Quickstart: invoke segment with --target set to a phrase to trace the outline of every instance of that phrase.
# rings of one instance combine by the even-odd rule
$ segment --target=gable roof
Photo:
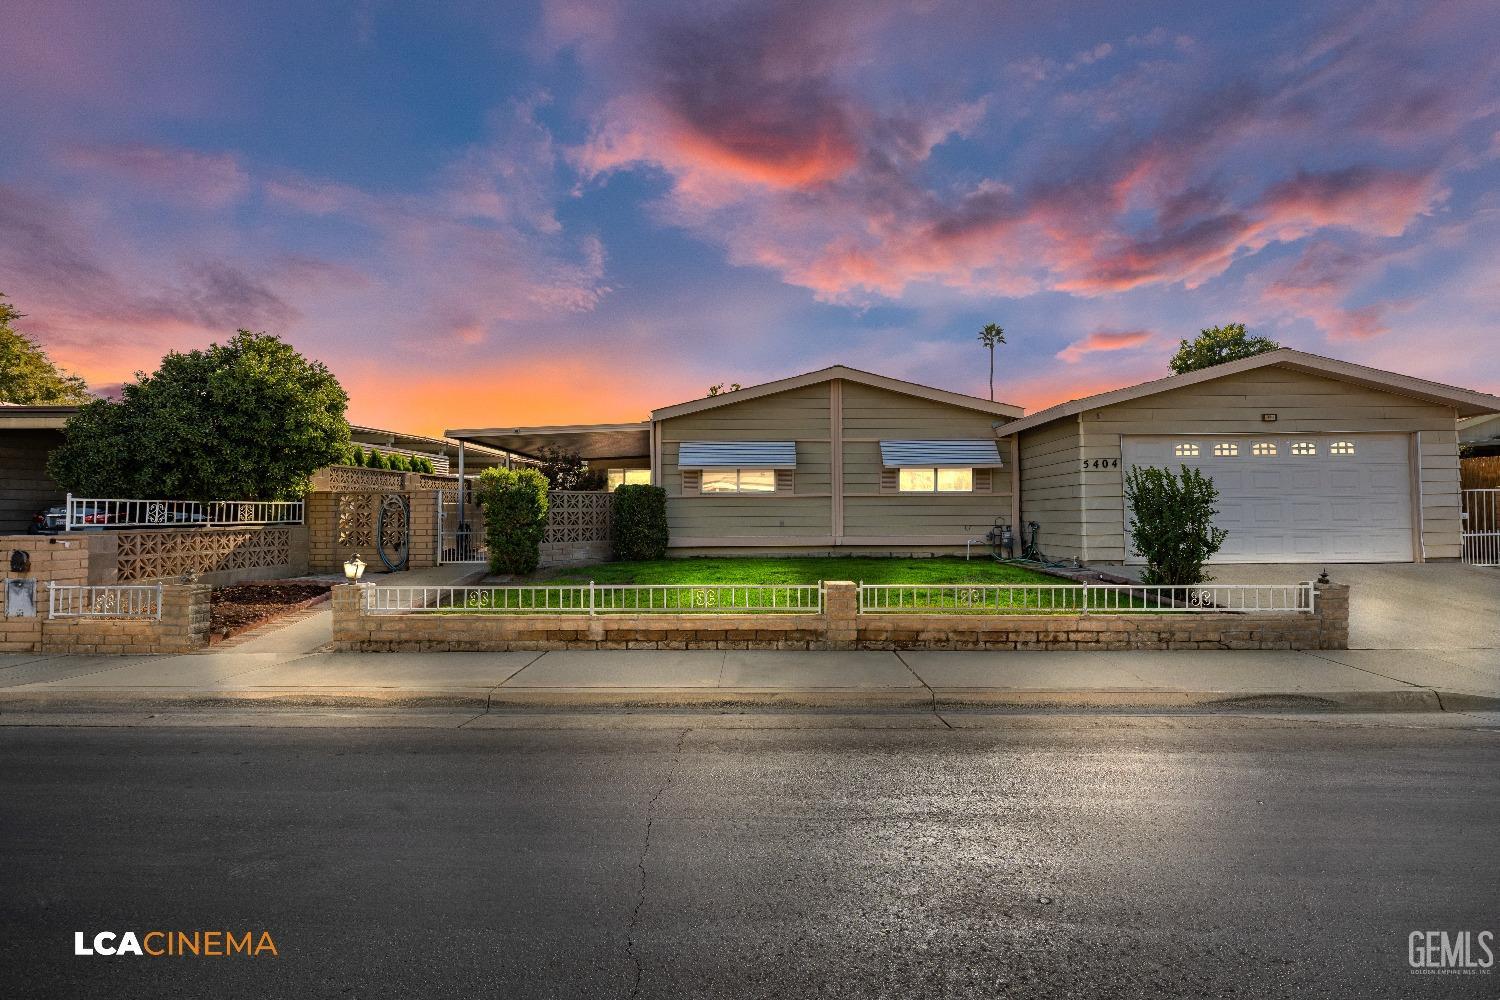
[[[1008,435],[1031,429],[1076,414],[1261,368],[1276,366],[1454,407],[1460,416],[1500,412],[1500,397],[1286,348],[1276,350],[1179,375],[1174,375],[1066,402],[1038,412],[1003,427],[999,433]]]
[[[1024,408],[867,372],[841,365],[835,365],[824,369],[656,409],[651,412],[652,420],[661,420],[734,404],[836,379],[840,379],[915,397],[962,407],[1012,419],[1024,414]]]

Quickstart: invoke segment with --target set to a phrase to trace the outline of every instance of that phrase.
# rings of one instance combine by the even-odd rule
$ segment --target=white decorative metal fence
[[[48,618],[114,618],[161,619],[163,585],[64,585],[48,583]]]
[[[380,586],[367,589],[364,608],[371,613],[499,613],[524,614],[547,613],[597,614],[706,613],[770,613],[815,614],[822,612],[822,586],[813,585],[617,585],[586,583],[543,586],[480,586],[464,587]]]
[[[1462,558],[1464,563],[1476,566],[1500,566],[1500,488],[1462,490]]]
[[[1167,586],[1092,584],[1013,584],[859,584],[859,609],[861,613],[1038,614],[1095,614],[1213,612],[1309,613],[1314,610],[1315,588],[1311,582],[1281,585],[1223,585]]]
[[[70,494],[66,496],[64,529],[69,531],[93,528],[227,526],[246,526],[302,523],[304,514],[303,501],[268,501],[238,500],[206,502],[164,499],[82,498]]]

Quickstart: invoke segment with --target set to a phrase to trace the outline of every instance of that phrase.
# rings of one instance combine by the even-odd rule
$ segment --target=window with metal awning
[[[996,440],[980,439],[908,440],[881,440],[880,447],[882,462],[881,493],[923,494],[992,493],[994,485],[993,470],[1004,467]]]
[[[795,494],[796,447],[794,441],[773,442],[763,441],[681,442],[678,452],[678,466],[681,476],[682,496],[742,495],[785,496]]]
[[[897,469],[909,467],[932,468],[1002,468],[1003,464],[996,439],[975,439],[915,440],[880,440],[882,463],[884,467]]]
[[[796,467],[796,449],[794,441],[727,441],[701,442],[683,442],[679,445],[678,466],[680,470],[703,470],[733,468],[773,469],[792,469]]]

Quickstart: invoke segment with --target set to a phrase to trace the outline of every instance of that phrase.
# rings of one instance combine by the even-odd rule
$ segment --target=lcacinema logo
[[[269,930],[235,932],[227,930],[152,930],[145,933],[102,931],[89,937],[86,932],[74,931],[74,952],[76,956],[141,957],[277,957],[279,953]]]

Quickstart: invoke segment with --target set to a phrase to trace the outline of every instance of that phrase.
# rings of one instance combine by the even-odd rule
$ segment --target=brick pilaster
[[[1319,624],[1319,649],[1348,649],[1350,587],[1346,584],[1320,583],[1315,584],[1315,606]]]
[[[824,585],[824,619],[825,639],[831,648],[856,648],[858,636],[858,585],[851,581],[827,581]]]

